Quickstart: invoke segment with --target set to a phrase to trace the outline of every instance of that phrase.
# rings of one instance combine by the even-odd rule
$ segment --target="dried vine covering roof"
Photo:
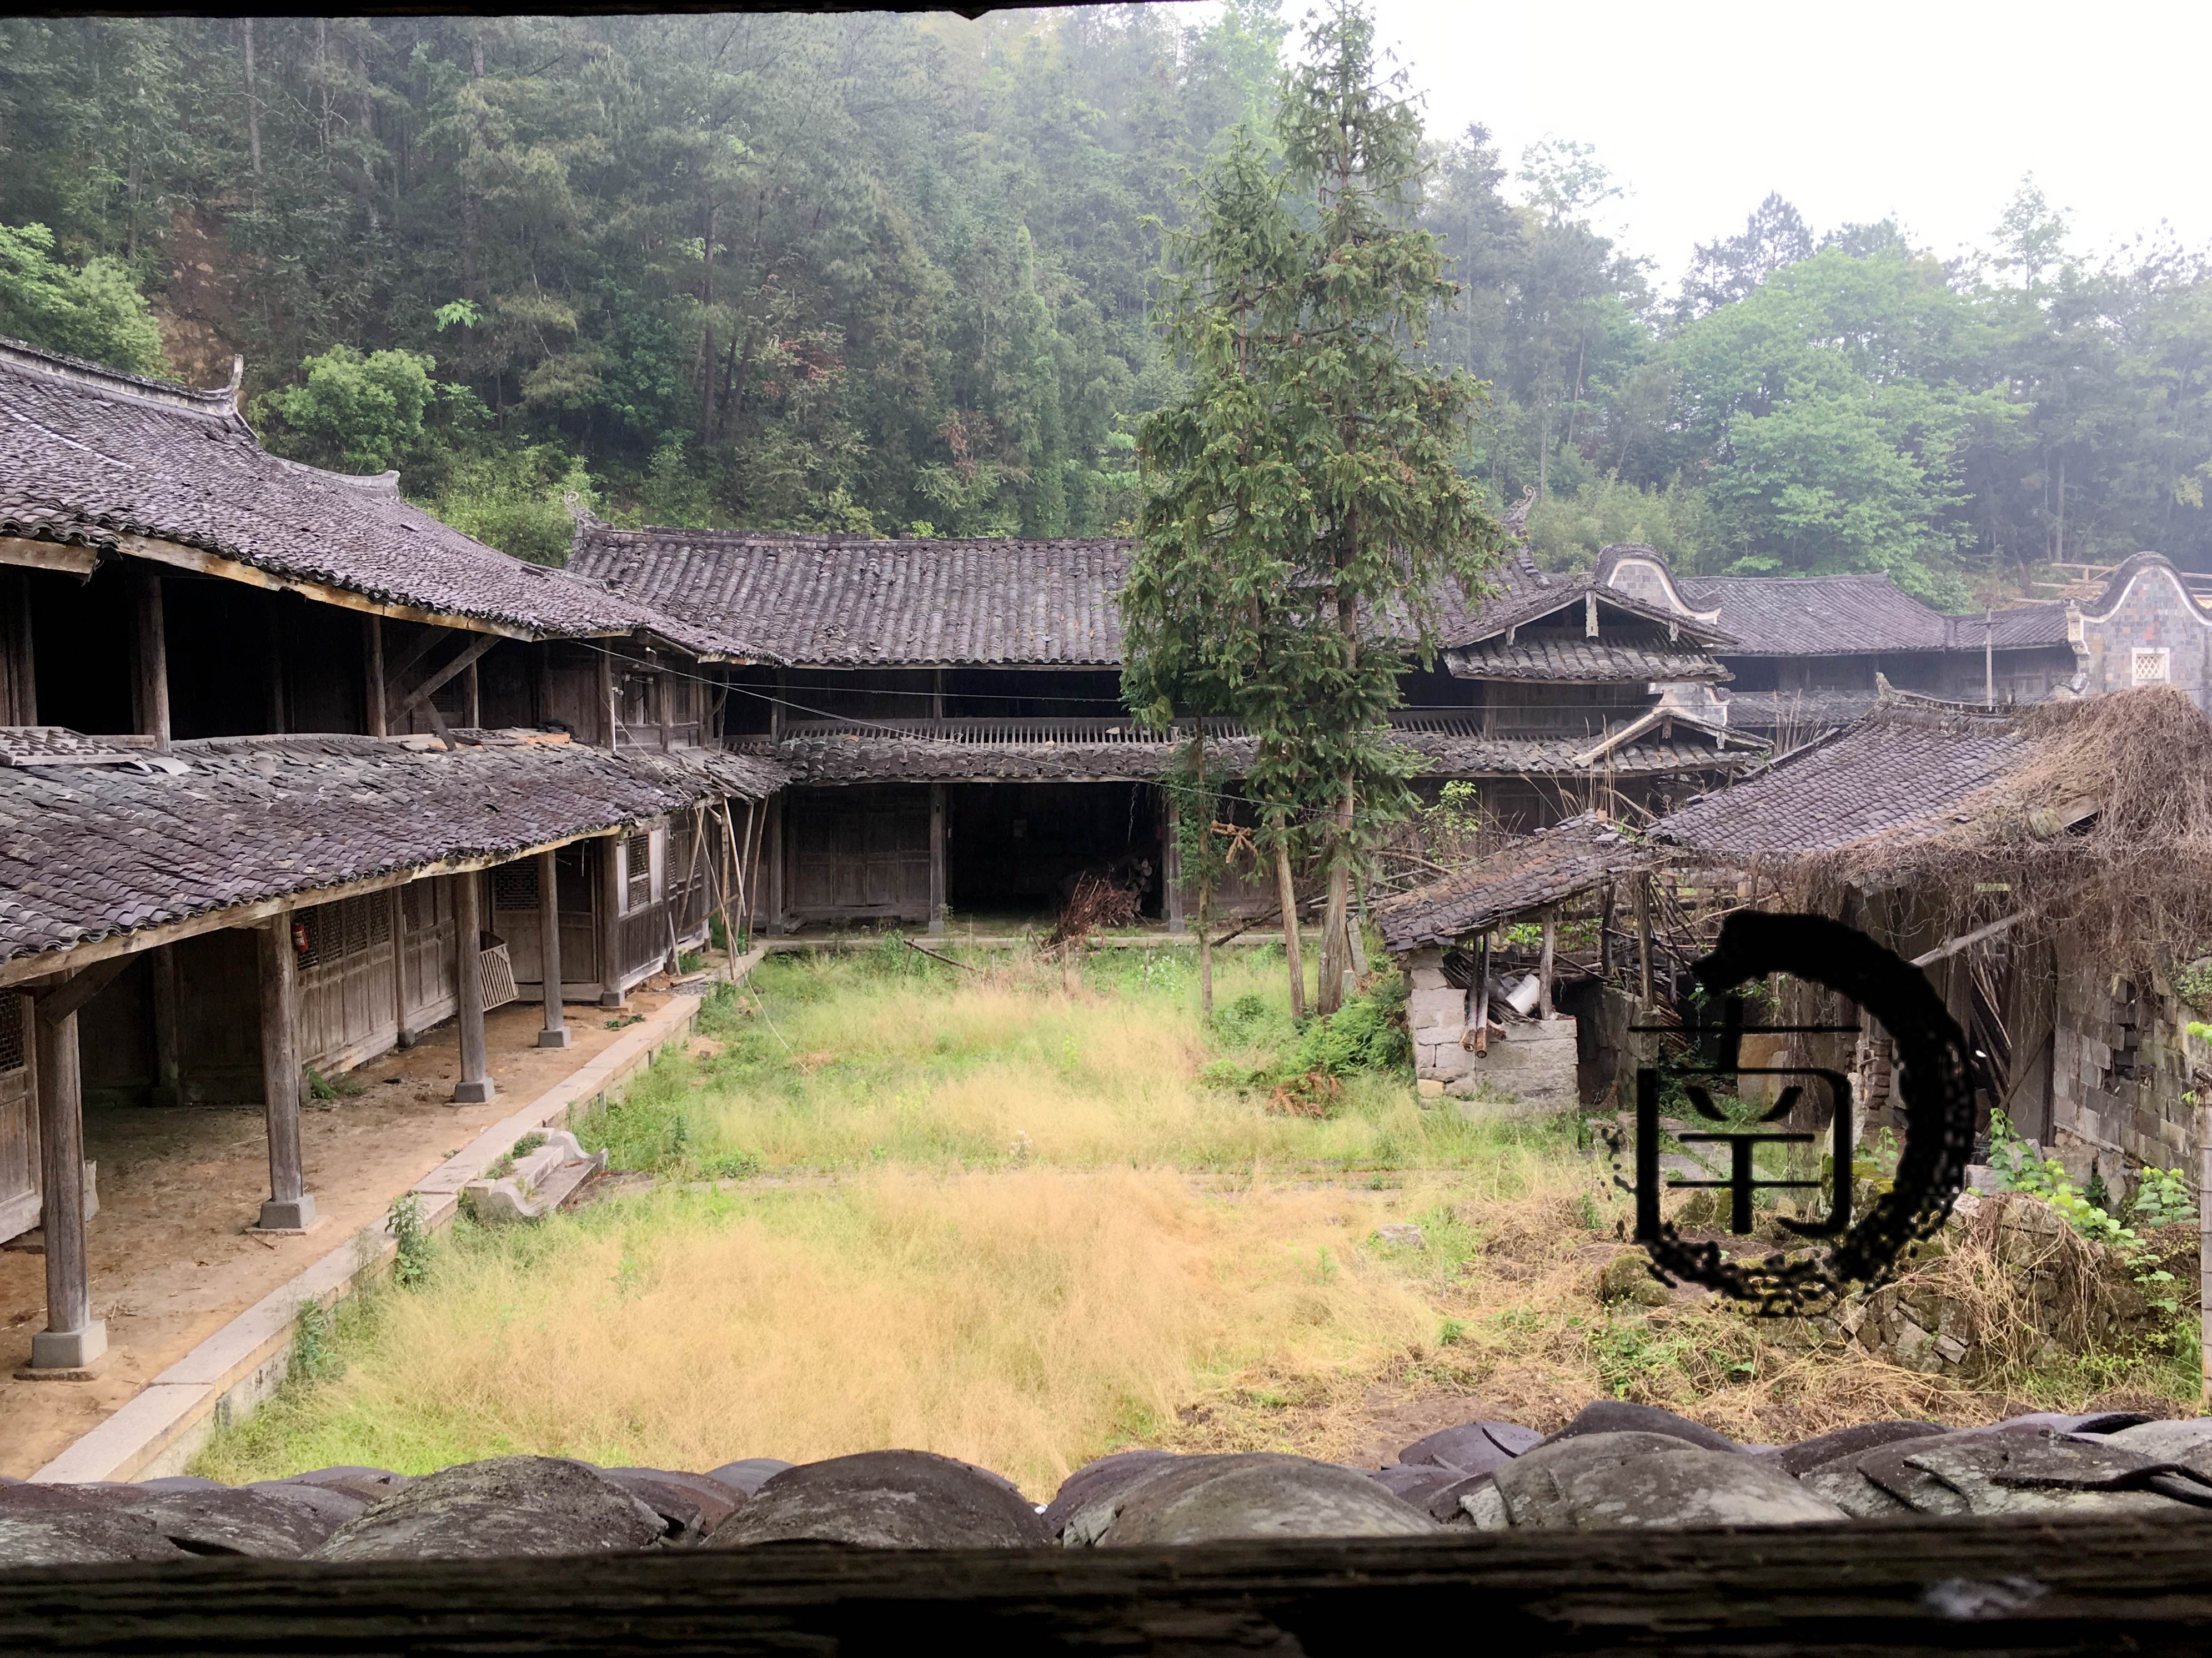
[[[1960,914],[1996,902],[2105,946],[2116,960],[2137,958],[2152,944],[2192,950],[2212,938],[2212,721],[2179,689],[2159,686],[1996,714],[1891,695],[1855,726],[1677,811],[1654,828],[1653,839],[1695,858],[1769,871],[1779,880],[1811,890],[1915,884]]]
[[[1618,876],[1655,861],[1652,852],[1641,840],[1601,814],[1584,813],[1483,858],[1450,878],[1394,896],[1376,906],[1375,918],[1389,950],[1401,953],[1431,944],[1450,944],[1468,934],[1594,890]]]
[[[0,769],[0,963],[110,937],[457,859],[495,858],[665,813],[727,793],[772,787],[784,780],[781,768],[757,756],[716,756],[689,766],[680,757],[521,740],[489,741],[445,750],[344,735],[228,738],[183,743],[142,764]]]
[[[398,493],[396,474],[352,477],[289,462],[264,452],[235,406],[235,386],[206,392],[145,380],[0,340],[0,534],[112,550],[131,535],[202,550],[283,578],[319,583],[384,603],[549,637],[658,634],[694,650],[703,647],[693,632],[574,574],[530,564],[478,543],[410,504]]]
[[[1116,666],[1123,652],[1117,598],[1128,563],[1129,543],[1116,539],[946,539],[895,540],[681,529],[618,530],[588,521],[580,524],[570,568],[721,639],[729,652],[790,665]]]

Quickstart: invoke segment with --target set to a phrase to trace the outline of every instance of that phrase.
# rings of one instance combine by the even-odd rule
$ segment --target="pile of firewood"
[[[1085,872],[1078,877],[1053,931],[1043,942],[1048,950],[1082,940],[1091,933],[1133,925],[1139,916],[1143,895],[1141,886],[1116,883],[1108,872]]]

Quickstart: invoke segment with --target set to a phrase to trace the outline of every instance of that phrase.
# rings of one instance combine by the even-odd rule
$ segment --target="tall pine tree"
[[[1317,1008],[1335,1009],[1350,963],[1350,896],[1354,868],[1378,829],[1410,807],[1409,758],[1389,739],[1407,647],[1432,657],[1441,617],[1475,586],[1498,537],[1459,465],[1482,387],[1465,373],[1419,361],[1430,315],[1455,297],[1435,236],[1413,227],[1421,177],[1419,118],[1398,76],[1378,74],[1371,16],[1341,0],[1308,27],[1305,62],[1285,78],[1277,118],[1278,160],[1244,132],[1202,179],[1185,228],[1170,236],[1159,318],[1191,374],[1187,392],[1146,418],[1139,442],[1150,486],[1124,605],[1131,705],[1156,720],[1175,713],[1233,714],[1258,741],[1247,777],[1278,866],[1297,1007],[1303,999],[1290,871],[1298,852],[1316,853],[1328,877]]]

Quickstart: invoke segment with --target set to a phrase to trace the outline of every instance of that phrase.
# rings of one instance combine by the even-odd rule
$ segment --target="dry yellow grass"
[[[416,1471],[516,1449],[699,1470],[750,1455],[802,1460],[896,1445],[935,1449],[1000,1469],[1042,1497],[1072,1466],[1127,1443],[1385,1456],[1420,1430],[1399,1424],[1498,1417],[1549,1430],[1598,1395],[1665,1405],[1745,1439],[1777,1442],[1886,1415],[1986,1421],[2011,1402],[1881,1364],[1809,1353],[1771,1326],[1689,1298],[1655,1311],[1602,1306],[1594,1287],[1627,1212],[1604,1160],[1577,1156],[1557,1126],[1484,1126],[1419,1107],[1404,1081],[1358,1078],[1331,1121],[1280,1115],[1198,1077],[1210,1052],[1266,1040],[1273,1011],[1208,1037],[1179,984],[1120,962],[1120,984],[1031,973],[931,982],[832,963],[766,975],[760,1014],[717,1023],[714,1055],[661,1068],[603,1128],[629,1150],[617,1162],[693,1177],[733,1153],[760,1160],[771,1178],[621,1199],[532,1230],[462,1234],[422,1290],[386,1293],[347,1316],[337,1343],[343,1375],[289,1390],[204,1452],[199,1470],[232,1481],[349,1461]],[[2187,1367],[2152,1363],[2027,1380],[2038,1403],[2081,1406],[2116,1385],[2154,1391]],[[1225,975],[1224,1004],[1268,982],[1255,963]],[[1380,1245],[1376,1225],[1419,1221],[1420,1247]]]
[[[927,1448],[997,1468],[1047,1496],[1070,1468],[1133,1436],[1158,1436],[1213,1384],[1258,1369],[1291,1386],[1347,1371],[1370,1376],[1435,1340],[1437,1320],[1427,1295],[1365,1242],[1375,1224],[1419,1206],[1419,1193],[1267,1189],[1208,1197],[1172,1173],[1027,1171],[946,1180],[890,1172],[838,1188],[733,1197],[676,1193],[567,1219],[539,1233],[477,1237],[447,1260],[427,1291],[383,1297],[373,1339],[350,1344],[345,1375],[282,1400],[210,1448],[201,1466],[234,1481],[342,1461],[417,1471],[513,1448],[692,1469],[754,1455],[801,1461],[890,1445]]]

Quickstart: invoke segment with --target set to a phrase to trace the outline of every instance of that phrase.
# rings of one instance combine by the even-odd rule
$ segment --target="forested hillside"
[[[1245,118],[1267,119],[1290,31],[1275,0],[1233,0],[1211,12],[1133,6],[963,20],[906,15],[0,21],[0,331],[134,367],[218,381],[242,351],[255,420],[273,448],[332,466],[401,469],[407,489],[465,528],[526,556],[557,559],[567,543],[566,490],[617,519],[907,534],[1102,534],[1135,518],[1134,420],[1178,386],[1148,313],[1161,221],[1174,222],[1183,177]],[[1426,211],[1466,287],[1429,348],[1492,383],[1471,469],[1500,506],[1537,490],[1531,535],[1547,561],[1571,564],[1610,540],[1644,539],[1704,572],[1890,568],[1905,586],[1953,604],[2020,586],[2033,564],[2158,550],[2212,568],[2212,295],[2204,254],[2155,243],[2090,260],[2032,189],[1997,204],[1985,254],[1947,266],[1887,224],[1811,228],[1778,197],[1708,246],[1678,289],[1592,227],[1613,186],[1599,158],[1565,142],[1504,157],[1480,129],[1434,135]]]

